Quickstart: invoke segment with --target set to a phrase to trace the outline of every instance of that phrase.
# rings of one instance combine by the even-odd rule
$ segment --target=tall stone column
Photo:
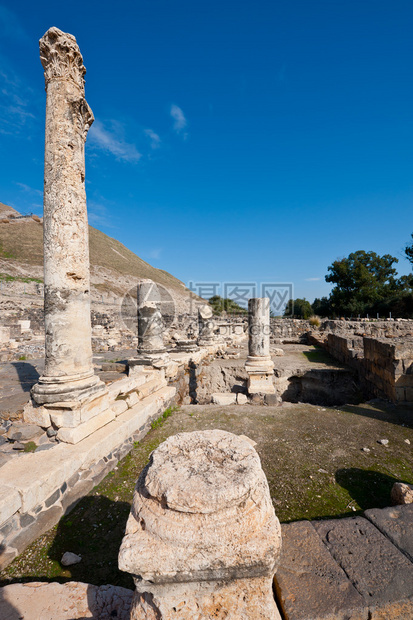
[[[152,453],[150,463],[142,472],[135,489],[132,507],[119,555],[119,568],[133,575],[136,589],[131,609],[130,620],[195,620],[216,618],[262,620],[280,620],[272,589],[272,582],[281,554],[281,529],[271,501],[268,485],[257,453],[247,440],[221,430],[209,430],[178,434],[169,438]]]
[[[248,391],[250,394],[259,393],[266,394],[271,393],[275,393],[275,388],[273,379],[274,375],[274,365],[271,359],[270,352],[270,300],[267,298],[251,298],[248,302],[248,315],[249,319],[248,328],[248,338],[249,354],[246,361],[245,368],[248,374]]]
[[[85,69],[82,57],[74,36],[52,26],[40,40],[40,56],[44,71],[47,97],[46,108],[44,191],[44,278],[45,345],[45,368],[44,373],[32,390],[32,397],[38,404],[82,400],[104,390],[104,385],[94,373],[92,361],[91,332],[88,224],[86,207],[84,146],[88,130],[94,119],[93,114],[85,99],[84,86]]]

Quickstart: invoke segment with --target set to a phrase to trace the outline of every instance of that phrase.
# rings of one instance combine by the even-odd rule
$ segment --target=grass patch
[[[173,407],[168,407],[162,414],[159,418],[151,423],[151,428],[154,429],[162,427],[165,422],[172,414],[173,413],[179,409],[180,408],[175,406]]]
[[[307,351],[302,351],[302,354],[306,357],[309,362],[315,363],[319,363],[328,365],[333,366],[337,366],[338,362],[333,358],[323,349],[316,347],[312,349]]]
[[[13,276],[9,274],[0,272],[0,281],[11,282],[17,281],[18,282],[29,283],[34,282],[39,283],[43,283],[43,280],[38,278],[25,277],[21,276]],[[9,256],[10,259],[13,256]],[[1,252],[1,248],[0,246],[0,250]]]
[[[31,441],[30,441],[26,443],[24,447],[24,452],[33,452],[36,450],[37,446],[35,442]]]

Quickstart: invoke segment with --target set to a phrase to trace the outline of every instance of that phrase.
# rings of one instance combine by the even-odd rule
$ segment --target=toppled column
[[[251,394],[259,393],[264,394],[275,393],[274,378],[274,365],[271,359],[270,352],[270,302],[269,298],[251,298],[248,302],[248,336],[249,354],[246,361],[245,369],[248,374],[248,392]]]
[[[199,346],[213,346],[216,344],[216,340],[214,332],[215,326],[215,322],[213,318],[213,311],[211,307],[207,304],[199,305],[198,312],[198,316],[199,334],[197,342]]]
[[[94,373],[91,341],[90,293],[88,223],[86,206],[84,146],[87,133],[94,119],[92,111],[85,99],[84,86],[86,69],[83,64],[83,59],[74,36],[52,26],[40,40],[40,56],[44,71],[47,97],[46,108],[44,191],[44,288],[45,334],[45,371],[32,390],[32,397],[36,403],[41,404],[83,400],[104,391],[104,385]]]
[[[169,438],[152,453],[150,463],[141,473],[135,489],[133,503],[119,555],[119,568],[133,575],[136,587],[131,610],[131,620],[177,620],[203,620],[224,617],[228,620],[276,620],[279,616],[272,592],[272,581],[281,554],[281,529],[270,498],[268,484],[257,453],[248,441],[220,429],[178,434]]]

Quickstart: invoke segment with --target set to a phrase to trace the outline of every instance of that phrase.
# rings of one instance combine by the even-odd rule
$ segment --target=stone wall
[[[394,402],[413,402],[413,339],[404,339],[391,342],[365,337],[364,342],[364,353],[363,376],[368,391],[376,396],[386,398]]]
[[[413,338],[406,335],[402,337],[389,336],[380,338],[355,335],[350,332],[330,333],[326,334],[320,331],[309,333],[308,338],[310,343],[323,347],[329,354],[342,363],[356,370],[358,374],[360,385],[367,398],[375,397],[384,398],[397,403],[413,402]],[[406,324],[399,331],[405,330],[408,334],[410,325]]]

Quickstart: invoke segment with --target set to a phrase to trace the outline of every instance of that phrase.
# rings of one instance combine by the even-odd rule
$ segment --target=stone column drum
[[[270,498],[268,485],[258,455],[248,440],[219,429],[179,434],[169,438],[152,453],[149,465],[141,473],[135,489],[133,503],[119,555],[119,568],[133,575],[136,587],[131,610],[131,620],[200,620],[222,618],[229,620],[275,620],[280,618],[273,596],[272,583],[281,553],[281,529]]]
[[[144,356],[158,356],[166,353],[163,336],[164,332],[164,326],[160,306],[161,299],[156,285],[151,279],[144,279],[138,285],[137,292],[138,330],[138,355]]]
[[[213,318],[213,312],[211,307],[208,304],[204,304],[198,307],[198,317],[199,333],[197,343],[201,346],[210,346],[216,343],[215,333],[214,335],[215,322]]]
[[[251,298],[248,302],[248,315],[249,319],[248,328],[248,338],[249,354],[246,361],[245,368],[248,374],[248,390],[250,394],[259,393],[266,394],[271,393],[275,393],[275,388],[273,379],[274,375],[274,365],[271,359],[270,352],[270,302],[269,298]]]
[[[94,119],[93,114],[85,99],[84,88],[84,76],[86,72],[81,54],[74,36],[52,26],[40,40],[40,56],[44,71],[47,97],[46,110],[44,189],[44,260],[45,344],[45,368],[44,373],[32,390],[32,397],[38,404],[71,401],[87,398],[104,390],[104,384],[95,376],[92,362],[88,226],[86,203],[84,146],[88,130]]]

